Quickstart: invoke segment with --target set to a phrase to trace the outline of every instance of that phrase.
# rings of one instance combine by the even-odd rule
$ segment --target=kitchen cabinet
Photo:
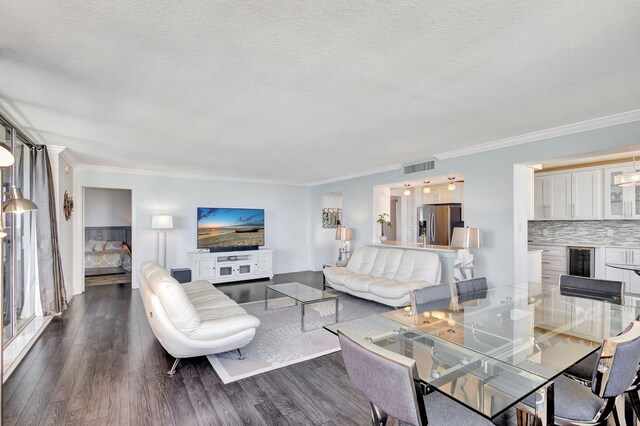
[[[621,281],[625,283],[625,292],[629,293],[640,294],[640,277],[633,271],[624,270],[610,267],[607,266],[605,270],[605,277],[609,280]],[[631,248],[607,247],[605,251],[605,263],[628,264],[636,264],[640,263],[640,248]]]
[[[561,173],[541,174],[534,177],[534,220],[597,220],[603,218],[602,186],[603,174],[601,168]]]
[[[616,175],[633,171],[633,167],[628,165],[621,165],[604,169],[604,185],[605,189],[604,198],[604,215],[605,219],[640,219],[640,186],[635,186],[623,187],[615,185],[614,180]]]
[[[447,185],[438,185],[430,186],[430,193],[424,194],[422,198],[423,204],[440,204],[463,203],[464,182],[455,182],[456,188],[454,191],[447,190]]]
[[[602,200],[603,170],[586,170],[588,171],[571,172],[571,218],[575,220],[597,220],[603,218],[603,204]]]
[[[535,190],[534,195],[534,218],[538,220],[567,220],[571,219],[571,173],[562,173],[534,177]]]

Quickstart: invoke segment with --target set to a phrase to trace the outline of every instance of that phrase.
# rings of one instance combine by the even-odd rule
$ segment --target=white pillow
[[[86,242],[85,243],[85,251],[94,251],[95,246],[95,242],[94,240],[90,240]]]
[[[89,243],[94,243],[94,246],[93,251],[104,251],[104,246],[105,248],[106,241],[93,240],[89,240]]]

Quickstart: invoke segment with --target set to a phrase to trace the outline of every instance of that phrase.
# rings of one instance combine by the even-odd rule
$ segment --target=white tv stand
[[[263,278],[273,278],[273,249],[259,249],[261,250],[220,252],[191,252],[187,253],[188,265],[192,272],[192,280],[206,280],[212,283],[220,283]]]

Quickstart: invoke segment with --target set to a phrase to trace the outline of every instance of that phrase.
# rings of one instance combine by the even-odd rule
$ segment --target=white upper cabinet
[[[440,204],[463,203],[464,182],[455,182],[456,188],[454,191],[447,190],[447,185],[438,185],[430,186],[431,191],[427,194],[423,194],[422,200],[424,204]]]
[[[572,218],[571,213],[571,173],[563,173],[546,176],[543,193],[547,210],[547,214],[546,218],[550,220],[567,220]]]
[[[534,220],[544,220],[546,217],[546,206],[543,195],[544,191],[545,176],[536,176],[534,179]]]
[[[571,187],[571,213],[572,219],[579,220],[597,220],[603,218],[602,188],[603,176],[602,170],[588,170],[590,171],[573,172],[571,175],[572,182]]]
[[[603,169],[592,169],[579,169],[558,173],[557,172],[536,174],[534,181],[534,220],[599,220],[604,217],[603,194]],[[640,210],[640,201],[638,206]]]
[[[640,186],[623,187],[615,185],[614,179],[617,174],[633,172],[633,167],[622,165],[615,167],[609,167],[604,170],[604,185],[605,189],[604,198],[604,215],[605,219],[640,219]]]
[[[534,178],[534,220],[566,220],[571,219],[571,173],[562,173],[564,174],[539,175]]]

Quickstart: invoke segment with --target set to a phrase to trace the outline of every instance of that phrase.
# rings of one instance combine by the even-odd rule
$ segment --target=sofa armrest
[[[202,321],[199,328],[191,333],[190,337],[199,340],[212,340],[224,338],[252,328],[254,329],[260,327],[260,320],[252,315],[246,314],[240,314],[227,317]]]

